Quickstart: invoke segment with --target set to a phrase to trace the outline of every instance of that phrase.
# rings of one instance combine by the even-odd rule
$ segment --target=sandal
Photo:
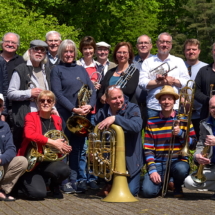
[[[1,189],[0,193],[4,195],[6,197],[0,197],[0,201],[14,201],[17,200],[8,194],[4,194],[6,193],[2,190]],[[10,198],[11,197],[13,198]]]

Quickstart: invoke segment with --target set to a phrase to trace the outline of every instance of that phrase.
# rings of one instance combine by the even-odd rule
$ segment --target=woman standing
[[[123,72],[125,72],[133,62],[134,55],[131,44],[127,42],[121,42],[116,45],[116,46],[113,53],[113,57],[114,61],[118,66],[108,71],[105,76],[101,83],[101,89],[99,90],[98,97],[100,99],[101,103],[105,104],[105,97],[104,93],[106,88],[111,85],[115,85],[116,83],[119,79]],[[137,87],[139,79],[139,71],[140,70],[136,69],[133,75],[124,88],[122,88],[123,93],[127,96],[128,96],[130,102],[137,103],[135,96],[136,87]]]
[[[74,190],[77,192],[84,192],[85,190],[78,186],[77,182],[86,178],[85,172],[86,160],[81,160],[81,153],[83,150],[85,141],[85,137],[80,137],[70,132],[66,126],[66,122],[69,117],[73,114],[83,115],[87,115],[91,110],[94,106],[96,101],[96,95],[93,84],[90,80],[88,75],[85,69],[81,66],[77,65],[75,60],[77,55],[77,49],[75,43],[71,40],[64,40],[61,44],[58,50],[58,55],[60,59],[60,64],[54,67],[51,73],[51,85],[54,92],[57,98],[57,103],[56,107],[63,121],[63,128],[65,133],[68,138],[73,150],[72,151],[69,156],[69,165],[72,171],[67,183],[66,181],[62,188],[63,192],[74,192]],[[92,95],[88,104],[78,107],[78,98],[77,96],[83,84],[83,83],[89,86],[90,89],[92,89]]]

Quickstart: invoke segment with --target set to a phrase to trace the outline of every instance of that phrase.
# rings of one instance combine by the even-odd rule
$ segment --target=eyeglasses
[[[14,45],[17,45],[17,43],[13,41],[4,41],[2,42],[6,43]]]
[[[35,46],[37,47],[32,47],[32,49],[36,52],[41,51],[41,53],[46,53],[46,48],[42,47],[39,47]]]
[[[149,42],[138,42],[138,45],[149,45],[151,43]]]
[[[173,42],[171,41],[164,41],[159,40],[157,41],[161,44],[167,43],[165,44],[169,45]]]
[[[98,48],[97,51],[101,51],[108,52],[110,50],[106,48]]]
[[[46,42],[53,43],[53,42],[56,43],[60,41],[61,40],[49,40]]]
[[[74,50],[65,50],[64,53],[72,53],[70,54],[74,53]]]
[[[119,89],[121,87],[117,85],[118,86],[113,86],[108,89],[109,91],[115,89]]]
[[[127,52],[116,52],[117,55],[127,55],[129,53]]]
[[[50,99],[40,99],[39,102],[43,104],[44,103],[47,101],[48,104],[50,104],[54,101]]]

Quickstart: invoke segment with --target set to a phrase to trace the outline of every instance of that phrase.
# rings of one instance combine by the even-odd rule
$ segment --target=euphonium
[[[50,162],[63,160],[67,154],[61,154],[61,152],[55,148],[47,145],[43,145],[42,147],[43,149],[43,153],[38,152],[38,148],[37,143],[33,142],[30,142],[26,152],[26,157],[28,161],[28,166],[26,171],[29,172],[33,170],[37,162],[41,162],[46,161]],[[54,140],[59,139],[64,139],[69,144],[68,138],[67,137],[62,131],[58,130],[49,130],[43,135],[46,137]]]
[[[76,114],[74,114],[67,120],[66,124],[68,129],[73,133],[79,136],[84,136],[85,138],[88,134],[88,133],[92,131],[94,127],[93,126],[88,119],[84,116],[80,116]],[[78,106],[80,107],[84,105],[88,104],[89,101],[92,94],[92,90],[90,90],[88,85],[83,83],[80,79],[81,78],[77,77],[77,80],[81,81],[83,84],[81,88],[78,93]]]
[[[191,178],[192,178],[194,182],[199,183],[204,183],[207,179],[205,175],[203,174],[204,166],[206,165],[200,164],[197,171],[196,171],[191,174]],[[203,151],[201,153],[203,157],[207,157],[208,152],[210,148],[210,146],[205,146],[203,149]]]
[[[88,158],[88,169],[90,173],[103,178],[107,181],[111,180],[113,175],[113,183],[112,188],[108,196],[101,201],[110,202],[133,202],[138,201],[131,193],[128,186],[127,178],[128,174],[126,170],[125,149],[124,137],[124,133],[121,127],[116,125],[111,125],[109,129],[104,131],[99,130],[97,125],[93,132],[89,133]]]

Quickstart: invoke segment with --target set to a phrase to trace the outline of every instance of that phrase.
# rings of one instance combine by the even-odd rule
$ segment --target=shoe
[[[16,199],[8,194],[7,194],[2,190],[0,190],[0,193],[3,194],[4,197],[0,197],[0,201],[15,201]]]
[[[76,192],[74,188],[72,186],[70,182],[67,183],[61,186],[61,190],[65,193],[67,194],[74,193]]]
[[[183,198],[184,196],[182,188],[175,188],[173,192],[174,194],[174,198]]]
[[[95,181],[90,181],[88,184],[88,185],[90,188],[91,189],[98,190],[99,188],[99,186],[98,186],[96,181],[94,180]]]
[[[214,193],[211,197],[211,200],[215,200],[215,195]]]
[[[104,188],[95,195],[102,197],[106,197],[109,193],[111,190],[112,185],[110,184],[106,184]]]
[[[50,185],[50,189],[52,192],[52,197],[58,199],[63,199],[64,198],[62,193],[59,188],[59,186],[57,186],[51,187]]]
[[[84,193],[87,189],[88,191],[86,180],[82,180],[84,181],[80,181],[77,186],[76,192],[82,193],[80,192]]]
[[[168,185],[168,190],[173,191],[174,191],[174,182],[169,182]]]

